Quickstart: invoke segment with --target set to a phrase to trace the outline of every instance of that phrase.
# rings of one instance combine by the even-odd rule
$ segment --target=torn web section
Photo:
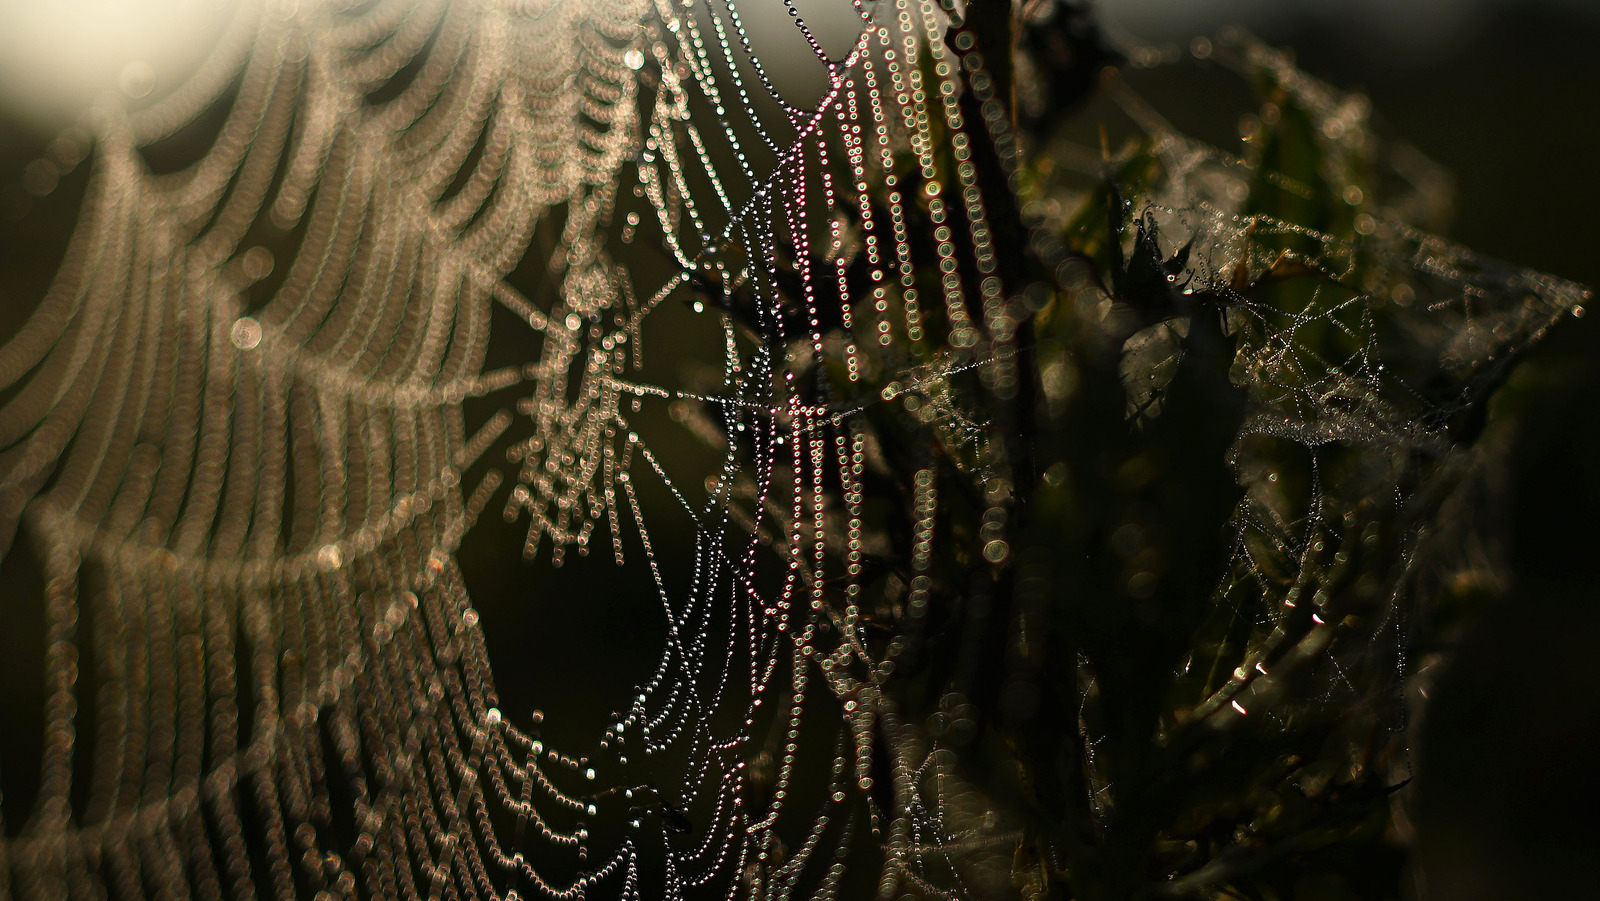
[[[1216,613],[1182,676],[1198,702],[1179,718],[1263,714],[1277,723],[1315,715],[1319,705],[1368,698],[1368,719],[1340,727],[1341,740],[1360,746],[1362,729],[1388,730],[1405,718],[1397,702],[1418,598],[1412,588],[1423,555],[1417,538],[1451,485],[1466,471],[1483,418],[1482,402],[1518,354],[1561,317],[1581,310],[1586,293],[1576,285],[1488,260],[1426,232],[1447,202],[1437,196],[1439,181],[1413,154],[1384,142],[1368,123],[1365,98],[1340,93],[1294,69],[1281,55],[1243,37],[1204,46],[1204,57],[1261,84],[1259,106],[1241,120],[1242,152],[1219,150],[1180,135],[1129,89],[1117,89],[1122,107],[1146,137],[1112,163],[1148,182],[1151,199],[1138,221],[1160,236],[1154,256],[1181,263],[1168,276],[1186,292],[1213,296],[1237,348],[1230,378],[1247,390],[1250,407],[1233,459],[1246,496],[1238,511],[1239,551],[1218,592]],[[1183,345],[1160,330],[1183,330],[1181,319],[1134,336],[1127,348],[1125,379],[1148,399],[1158,394]],[[1320,672],[1323,697],[1298,696],[1288,686],[1305,671]],[[1125,251],[1138,253],[1134,228]]]
[[[1340,797],[1353,786],[1381,791],[1406,780],[1401,689],[1419,638],[1418,606],[1432,603],[1440,534],[1452,530],[1440,503],[1481,459],[1474,425],[1499,364],[1582,298],[1575,287],[1484,262],[1427,234],[1428,184],[1369,132],[1362,103],[1327,90],[1274,63],[1266,73],[1237,47],[1239,68],[1262,92],[1241,125],[1241,146],[1210,146],[1182,134],[1125,87],[1111,85],[1106,140],[1096,142],[1090,115],[1085,153],[1050,144],[1019,179],[1024,211],[1064,237],[1057,293],[1033,304],[1042,421],[1071,418],[1071,429],[1038,428],[1040,454],[1059,453],[1060,465],[1045,465],[1039,498],[1058,497],[1107,537],[1074,554],[1071,516],[1048,532],[1046,561],[1030,560],[1021,579],[1068,584],[1049,613],[1063,642],[1083,641],[1076,672],[1057,661],[1056,685],[1076,679],[1082,703],[1033,764],[1043,774],[1071,746],[1082,782],[1065,784],[1067,817],[1084,834],[1115,835],[1153,807],[1170,804],[1173,818],[1153,835],[1162,873],[1192,873],[1176,885],[1223,888],[1218,861],[1268,856],[1301,827],[1282,815],[1307,796]],[[1260,764],[1286,787],[1214,802],[1160,781],[1170,767],[1191,767],[1187,782],[1205,784]],[[1248,825],[1219,856],[1197,861],[1176,848],[1229,820]],[[1070,858],[1041,868],[1094,875],[1098,845],[1078,862],[1069,840],[1039,851]],[[1148,731],[1119,725],[1145,690],[1161,712]],[[1030,621],[1051,593],[1020,587],[1014,598]],[[1193,497],[1201,487],[1212,502],[1148,513],[1166,497]],[[1185,551],[1225,533],[1199,566],[1180,569]],[[1027,659],[1005,661],[1012,686],[1045,667]],[[1120,769],[1151,742],[1151,766]],[[1427,304],[1396,308],[1395,285],[1404,301],[1428,294]],[[1225,54],[1207,42],[1207,66]]]

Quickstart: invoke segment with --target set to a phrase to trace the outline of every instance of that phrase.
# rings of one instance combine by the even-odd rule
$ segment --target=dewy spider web
[[[1179,320],[1120,336],[1118,305],[1077,278],[1062,229],[1085,195],[1029,171],[1004,88],[955,10],[920,0],[846,6],[858,37],[846,48],[824,48],[790,0],[783,4],[827,80],[814,108],[786,101],[736,2],[282,2],[246,3],[210,64],[188,85],[148,109],[97,108],[89,192],[58,278],[25,328],[0,350],[0,385],[16,386],[0,410],[0,529],[25,532],[46,580],[46,723],[37,803],[0,841],[0,897],[401,897],[838,895],[862,842],[882,845],[877,891],[973,896],[1007,882],[1015,825],[984,818],[984,801],[958,779],[944,733],[972,723],[959,695],[946,695],[930,731],[901,712],[887,686],[931,609],[952,469],[977,487],[971,567],[1007,564],[1010,496],[1025,475],[997,432],[1032,376],[1020,336],[1031,311],[1054,304],[1125,342],[1131,416],[1160,416],[1160,386],[1182,362]],[[1259,160],[1237,160],[1184,140],[1128,98],[1151,153],[1110,159],[1150,185],[1139,234],[1194,238],[1175,284],[1242,287],[1300,270],[1323,280],[1304,305],[1253,293],[1227,315],[1253,405],[1241,439],[1239,545],[1216,605],[1257,623],[1227,684],[1209,688],[1189,719],[1246,716],[1284,694],[1262,663],[1295,655],[1332,661],[1332,626],[1284,612],[1312,595],[1372,511],[1344,510],[1318,483],[1295,495],[1279,445],[1445,449],[1450,413],[1473,400],[1474,373],[1532,339],[1582,295],[1570,284],[1492,266],[1407,226],[1407,191],[1383,208],[1347,195],[1362,242],[1241,210],[1252,178],[1293,194],[1303,186]],[[668,636],[658,666],[594,747],[564,754],[499,703],[481,624],[455,555],[480,512],[502,495],[491,447],[516,467],[503,510],[527,525],[526,554],[584,554],[607,537],[616,565],[650,569]],[[930,449],[910,464],[908,555],[891,599],[871,569],[895,550],[868,508],[886,437],[890,413]],[[1373,164],[1364,112],[1246,42],[1235,62],[1296,96],[1350,166]],[[720,379],[642,367],[649,323],[690,301],[720,330]],[[702,495],[641,434],[654,404],[722,453]],[[693,575],[675,584],[651,549],[650,481],[695,522]],[[140,153],[221,102],[227,117],[205,156],[178,173],[153,174]],[[495,307],[525,323],[522,364],[484,371]],[[1040,347],[1040,405],[1065,402],[1065,364]],[[463,407],[511,393],[520,399],[471,430]],[[544,299],[512,286],[529,265],[559,287]],[[1441,368],[1454,392],[1413,387]],[[1096,811],[1115,788],[1097,780],[1087,760]],[[298,242],[279,263],[262,235]]]

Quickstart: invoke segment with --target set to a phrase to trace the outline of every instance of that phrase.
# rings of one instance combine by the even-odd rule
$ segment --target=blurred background
[[[1592,812],[1600,796],[1600,695],[1588,668],[1600,638],[1600,316],[1564,320],[1517,370],[1496,412],[1524,420],[1495,502],[1504,522],[1509,578],[1499,596],[1464,633],[1453,659],[1430,681],[1427,713],[1410,739],[1417,779],[1410,788],[1417,850],[1387,898],[1447,899],[1580,897],[1593,890],[1587,871],[1600,831]],[[1100,0],[1101,19],[1115,40],[1187,48],[1191,37],[1238,24],[1295,53],[1302,68],[1340,87],[1367,93],[1388,134],[1409,141],[1455,175],[1457,191],[1453,238],[1479,252],[1591,285],[1600,285],[1600,184],[1593,175],[1600,137],[1600,4],[1592,0]],[[180,84],[225,20],[228,0],[0,0],[0,339],[13,332],[47,286],[68,235],[87,169],[41,164],[53,140],[105,90],[137,96]],[[576,711],[596,697],[625,694],[659,639],[648,624],[596,617],[596,607],[523,604],[501,608],[503,643],[495,658],[528,660],[529,678],[504,687],[513,699],[534,702],[561,673],[586,667],[595,682],[567,698]],[[38,651],[20,636],[34,634],[25,586],[12,581],[0,590],[0,685],[27,684]],[[569,597],[586,575],[515,564],[518,535],[506,533],[507,563],[463,561],[525,597]],[[1191,105],[1204,115],[1208,98],[1186,93],[1181,68],[1148,72],[1140,86],[1158,106]],[[6,761],[3,770],[8,830],[18,828],[27,775]],[[9,754],[36,732],[32,723],[0,711],[0,730]],[[575,739],[606,718],[602,708],[571,724]],[[616,580],[615,592],[654,590]]]

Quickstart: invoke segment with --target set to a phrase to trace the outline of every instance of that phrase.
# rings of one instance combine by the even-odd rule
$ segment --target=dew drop
[[[22,178],[22,186],[27,193],[36,197],[43,197],[55,190],[59,180],[59,170],[56,164],[49,160],[42,159],[32,161],[26,166]]]
[[[249,350],[258,346],[262,337],[262,327],[256,319],[249,317],[241,317],[233,324],[230,335],[232,343],[241,350]]]
[[[148,62],[140,60],[129,63],[124,67],[119,76],[119,85],[124,94],[135,99],[147,96],[154,89],[156,77],[154,70]]]
[[[269,275],[273,270],[275,261],[271,251],[262,246],[255,246],[246,251],[239,259],[240,272],[251,281],[258,281]]]

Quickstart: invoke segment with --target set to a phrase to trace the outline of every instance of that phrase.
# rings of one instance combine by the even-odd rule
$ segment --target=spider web
[[[1396,447],[1438,469],[1498,367],[1584,297],[1574,285],[1484,261],[1407,223],[1428,221],[1427,181],[1380,153],[1360,103],[1307,79],[1270,51],[1241,38],[1215,56],[1276,88],[1347,170],[1312,173],[1343,194],[1347,222],[1295,223],[1292,199],[1315,189],[1304,174],[1188,141],[1123,90],[1120,105],[1143,141],[1129,152],[1089,154],[1084,174],[1042,175],[1010,110],[1010,65],[985,60],[963,6],[914,0],[846,5],[847,45],[826,47],[792,0],[782,4],[825,81],[814,105],[789,101],[740,3],[717,2],[289,2],[246,3],[208,66],[178,92],[145,109],[96,108],[90,188],[58,277],[29,323],[0,350],[0,529],[24,532],[45,583],[44,743],[37,801],[0,843],[0,887],[19,897],[638,897],[918,894],[984,897],[1007,885],[1019,833],[957,766],[977,714],[957,690],[914,712],[892,686],[939,615],[940,549],[956,543],[971,571],[1007,568],[1021,547],[1013,499],[1035,476],[1003,435],[1027,404],[1068,404],[1071,360],[1029,337],[1041,310],[1115,344],[1131,418],[1160,419],[1164,389],[1183,368],[1192,315],[1146,323],[1084,277],[1082,259],[1099,251],[1182,259],[1166,276],[1181,294],[1226,293],[1233,379],[1250,397],[1238,440],[1237,550],[1211,604],[1231,626],[1208,660],[1183,663],[1195,697],[1170,727],[1290,709],[1297,702],[1275,675],[1301,664],[1394,673],[1410,552],[1384,562],[1372,610],[1351,612],[1373,644],[1341,638],[1318,600],[1383,515],[1360,498],[1415,498],[1419,464],[1392,463]],[[655,596],[628,599],[665,628],[661,657],[597,739],[568,750],[545,744],[543,718],[504,707],[460,555],[489,507],[526,527],[523,554],[561,564],[573,554],[648,573]],[[1096,250],[1071,245],[1072,226],[1108,166],[1148,188]],[[226,113],[204,156],[173,173],[153,172],[142,153],[213,110]],[[1095,775],[1096,677],[1085,667],[1081,711],[1093,809],[1108,816],[1116,786]],[[1396,182],[1382,200],[1347,193],[1371,168]],[[1274,190],[1292,198],[1279,217],[1246,203]],[[908,535],[883,525],[884,499],[908,516]],[[955,508],[977,525],[952,534]]]

